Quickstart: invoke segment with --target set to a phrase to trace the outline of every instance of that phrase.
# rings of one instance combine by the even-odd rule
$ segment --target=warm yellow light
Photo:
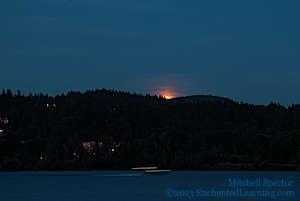
[[[158,168],[156,167],[134,167],[136,168],[132,168],[132,170],[153,170]]]
[[[166,100],[167,99],[171,99],[171,97],[169,96],[164,96]]]

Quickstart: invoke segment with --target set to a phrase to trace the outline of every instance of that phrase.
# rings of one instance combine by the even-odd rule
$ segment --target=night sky
[[[0,0],[0,89],[11,89],[14,94],[19,90],[25,95],[39,93],[55,96],[70,91],[85,91],[105,88],[134,93],[169,96],[174,97],[193,95],[214,95],[257,105],[267,105],[272,101],[285,106],[300,103],[300,1],[252,0],[208,1],[192,0],[185,1],[171,0],[143,0],[139,1],[127,0],[24,0],[20,1]]]

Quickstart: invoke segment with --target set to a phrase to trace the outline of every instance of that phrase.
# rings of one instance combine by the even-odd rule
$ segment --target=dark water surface
[[[300,172],[275,172],[253,171],[173,171],[167,174],[146,174],[141,171],[59,171],[55,172],[49,171],[33,171],[31,172],[0,172],[0,200],[5,201],[14,200],[18,201],[54,200],[75,201],[130,200],[152,201],[169,200],[217,200],[221,201],[226,200],[253,200],[300,201]],[[235,178],[235,186],[233,186]]]

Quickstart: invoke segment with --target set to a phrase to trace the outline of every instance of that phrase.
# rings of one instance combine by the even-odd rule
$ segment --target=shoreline
[[[183,169],[161,168],[158,169],[169,169],[173,171],[226,171],[300,171],[300,165],[298,164],[279,164],[263,163],[260,165],[258,167],[251,163],[237,163],[237,164],[226,162],[222,162],[224,163],[220,163],[213,165],[205,164],[196,169]],[[130,168],[121,168],[103,169],[99,169],[79,168],[73,168],[51,169],[39,168],[41,169],[25,167],[18,169],[12,169],[2,170],[2,167],[0,167],[0,172],[26,171],[139,171],[137,170],[133,170]]]

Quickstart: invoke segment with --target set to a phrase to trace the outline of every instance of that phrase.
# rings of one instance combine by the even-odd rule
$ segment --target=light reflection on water
[[[197,197],[197,189],[208,191],[212,189],[222,191],[229,189],[233,191],[239,188],[245,191],[260,191],[264,190],[285,191],[294,191],[294,197],[277,197],[273,199],[280,200],[296,201],[300,200],[299,185],[300,179],[299,172],[272,172],[230,171],[173,171],[169,174],[146,174],[142,171],[61,171],[55,172],[45,171],[31,172],[0,172],[0,186],[1,200],[28,200],[32,201],[37,200],[113,200],[153,200],[157,201],[164,200],[190,200],[189,196],[180,196],[171,198],[167,197],[166,192],[169,189],[177,190],[183,194],[188,191],[193,191],[193,199],[201,200],[271,200],[271,197]],[[278,181],[283,179],[286,181],[293,181],[293,186],[287,187],[273,187],[269,190],[268,187],[229,187],[228,179],[255,180],[256,178],[265,179],[272,181]]]

